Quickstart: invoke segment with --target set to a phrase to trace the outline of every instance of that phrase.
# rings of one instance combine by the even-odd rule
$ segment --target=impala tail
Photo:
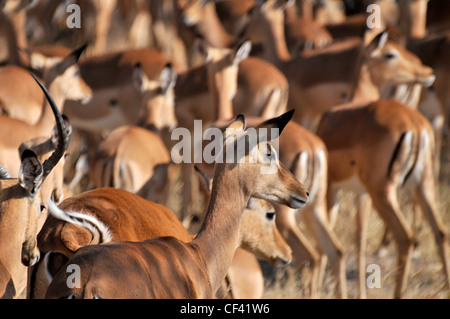
[[[54,217],[60,220],[79,226],[88,230],[91,232],[93,238],[90,244],[98,244],[110,242],[112,240],[112,236],[110,232],[108,227],[96,218],[90,215],[82,213],[70,211],[64,211],[57,206],[50,198],[47,202],[48,204],[48,212]]]
[[[418,132],[408,131],[402,134],[397,144],[389,164],[388,173],[388,177],[392,179],[395,174],[400,174],[399,185],[404,186],[412,176],[415,180],[422,173],[426,158],[426,150],[430,143],[430,137],[427,131]]]

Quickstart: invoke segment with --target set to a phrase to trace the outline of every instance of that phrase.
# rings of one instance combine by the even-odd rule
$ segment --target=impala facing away
[[[368,210],[367,201],[372,202],[381,217],[394,236],[398,251],[398,272],[396,278],[395,297],[400,298],[405,289],[414,245],[413,234],[400,209],[397,192],[402,189],[410,189],[420,204],[425,215],[431,226],[439,251],[447,281],[450,275],[448,243],[448,236],[436,210],[436,189],[433,158],[435,150],[433,130],[429,122],[417,111],[394,100],[381,100],[372,104],[350,107],[339,107],[326,113],[319,126],[318,135],[323,138],[329,151],[329,177],[328,204],[332,210],[337,204],[336,192],[339,187],[350,187],[360,192],[358,231],[360,252],[359,263],[361,296],[365,297],[365,246]]]
[[[41,186],[63,155],[67,146],[67,137],[63,119],[58,109],[46,88],[35,78],[47,98],[57,123],[58,139],[57,146],[52,155],[42,164],[35,153],[29,149],[22,152],[22,164],[17,178],[11,178],[6,169],[0,167],[0,239],[2,243],[0,251],[0,279],[0,291],[6,289],[5,297],[24,297],[26,293],[27,277],[27,266],[33,266],[39,259],[39,252],[37,248],[37,227],[38,219],[45,206],[40,190]]]
[[[248,152],[252,151],[247,148],[244,163],[240,160],[236,163],[216,163],[211,196],[205,220],[199,233],[191,243],[185,243],[172,237],[157,238],[135,243],[131,242],[118,242],[100,245],[87,246],[78,250],[68,262],[79,265],[81,272],[81,287],[69,289],[66,284],[67,273],[61,270],[54,278],[47,292],[47,297],[52,298],[70,297],[83,298],[212,298],[225,277],[234,255],[239,239],[239,231],[243,213],[250,197],[260,198],[297,208],[303,207],[308,201],[307,190],[278,162],[276,151],[270,143],[261,143],[256,150],[263,161],[256,163],[249,163]],[[248,138],[244,116],[239,116],[230,126],[233,133],[228,132],[221,153],[225,151],[227,145],[231,143],[236,151],[237,144]],[[292,111],[279,117],[263,123],[259,128],[277,128],[281,131],[292,117]],[[261,170],[273,164],[278,168],[276,173],[261,175]],[[131,273],[122,271],[130,262],[136,264],[136,271]],[[133,289],[123,289],[130,286],[133,281]],[[268,137],[260,135],[261,140]]]
[[[49,207],[50,216],[38,236],[38,247],[43,256],[43,260],[34,271],[31,298],[43,298],[50,282],[56,271],[62,267],[64,262],[82,246],[105,243],[111,241],[140,241],[155,237],[173,236],[187,243],[193,239],[173,213],[165,207],[149,201],[129,192],[112,188],[98,188],[67,199],[57,207],[53,203]],[[273,219],[273,206],[260,204],[255,200],[251,200],[245,210],[240,231],[239,243],[247,250],[272,263],[285,263],[290,261],[291,251],[278,232]],[[227,278],[227,282],[231,282],[231,288],[236,291],[233,296],[237,295],[247,283]],[[241,252],[233,260],[231,271],[234,263],[247,263],[254,256]],[[250,296],[259,296],[257,292]],[[229,289],[224,284],[225,292]],[[261,275],[261,269],[257,269]],[[243,296],[249,298],[248,294]]]

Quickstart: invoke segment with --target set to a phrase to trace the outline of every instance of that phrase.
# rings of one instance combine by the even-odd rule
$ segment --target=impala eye
[[[388,53],[384,55],[384,58],[387,60],[393,59],[393,58],[397,57],[397,55],[393,53]]]
[[[272,154],[272,149],[270,145],[268,143],[267,146],[267,155],[269,158]]]
[[[43,204],[41,204],[40,207],[40,211],[43,212],[46,208],[47,207]]]
[[[266,214],[266,218],[271,221],[273,220],[275,216],[275,212],[269,212],[267,213]]]

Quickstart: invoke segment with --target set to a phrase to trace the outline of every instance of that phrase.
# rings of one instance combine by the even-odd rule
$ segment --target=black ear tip
[[[21,161],[23,161],[28,158],[33,158],[37,157],[36,153],[29,149],[26,149],[22,152],[21,157]]]
[[[77,61],[78,60],[80,59],[82,55],[85,51],[88,45],[88,43],[85,43],[85,44],[78,48],[79,49],[74,50],[72,54],[76,57]]]
[[[236,121],[240,121],[244,123],[244,130],[246,127],[246,119],[244,114],[239,114],[236,118],[235,122]]]
[[[285,113],[286,117],[289,117],[289,119],[293,119],[292,118],[295,112],[295,109],[293,109],[289,110],[289,111]]]
[[[288,123],[292,119],[295,112],[295,109],[293,109],[285,113],[279,117],[282,121],[284,123]]]

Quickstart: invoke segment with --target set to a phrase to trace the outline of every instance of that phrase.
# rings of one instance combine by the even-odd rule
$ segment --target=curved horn
[[[45,179],[52,170],[57,164],[64,154],[64,153],[67,148],[67,144],[68,138],[66,132],[63,118],[59,110],[50,94],[47,89],[31,71],[30,74],[35,80],[41,88],[45,95],[49,103],[55,117],[58,135],[58,142],[56,148],[52,154],[43,164],[43,179]]]

